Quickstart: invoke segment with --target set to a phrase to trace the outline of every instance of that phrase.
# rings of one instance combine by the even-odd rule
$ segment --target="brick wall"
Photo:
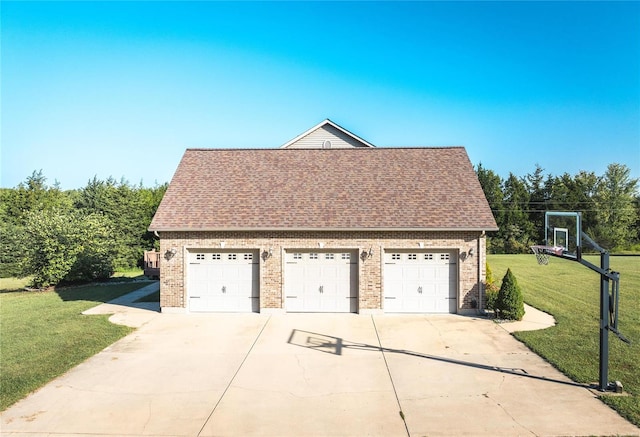
[[[475,313],[474,305],[484,305],[485,255],[486,238],[479,232],[443,232],[393,231],[331,232],[275,231],[270,232],[160,232],[161,267],[160,272],[161,294],[161,307],[165,310],[169,309],[186,308],[186,257],[189,249],[220,249],[223,244],[225,249],[249,249],[261,252],[272,250],[272,256],[266,259],[260,258],[260,309],[280,309],[284,307],[283,290],[283,271],[285,251],[295,249],[319,249],[322,242],[324,249],[346,249],[357,250],[358,254],[373,249],[373,256],[364,260],[358,257],[358,311],[382,309],[383,293],[383,252],[393,249],[414,249],[419,252],[421,242],[424,249],[454,250],[458,256],[458,313]],[[173,257],[164,257],[165,253],[174,248],[178,251]],[[473,257],[467,254],[473,248]]]

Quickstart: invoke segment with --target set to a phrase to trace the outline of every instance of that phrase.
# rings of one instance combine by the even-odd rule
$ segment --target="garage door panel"
[[[189,253],[190,261],[187,274],[187,291],[189,298],[189,310],[193,312],[246,312],[259,311],[259,273],[257,259],[257,252],[211,252],[194,250]]]
[[[456,312],[457,303],[456,299],[457,289],[457,268],[454,253],[433,251],[428,252],[386,251],[385,258],[383,291],[384,295],[384,312],[415,313],[443,313]]]
[[[286,252],[285,276],[285,305],[288,312],[356,312],[357,298],[357,264],[355,264],[355,253],[341,251],[331,252],[290,251]]]

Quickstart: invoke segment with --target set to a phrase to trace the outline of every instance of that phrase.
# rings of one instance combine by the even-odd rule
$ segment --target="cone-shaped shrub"
[[[498,293],[496,305],[499,318],[510,320],[521,320],[524,315],[524,304],[521,290],[513,273],[508,269],[503,279],[502,284]]]

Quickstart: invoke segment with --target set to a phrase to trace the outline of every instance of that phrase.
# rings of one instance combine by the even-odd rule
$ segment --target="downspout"
[[[485,236],[485,231],[482,231],[480,235],[477,240],[477,244],[478,264],[477,268],[478,278],[478,288],[479,292],[478,301],[478,312],[481,314],[487,311],[483,308],[483,304],[482,293],[484,288],[484,284],[481,280],[482,259],[481,242],[482,237]]]

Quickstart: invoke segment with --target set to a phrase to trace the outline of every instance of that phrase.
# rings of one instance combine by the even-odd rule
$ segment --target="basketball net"
[[[536,257],[539,265],[547,265],[549,261],[549,255],[554,255],[561,256],[565,248],[561,247],[549,246],[539,245],[530,246]]]
[[[549,260],[548,259],[548,254],[543,250],[545,246],[531,246],[532,251],[533,251],[536,256],[537,261],[539,265],[547,265]]]

